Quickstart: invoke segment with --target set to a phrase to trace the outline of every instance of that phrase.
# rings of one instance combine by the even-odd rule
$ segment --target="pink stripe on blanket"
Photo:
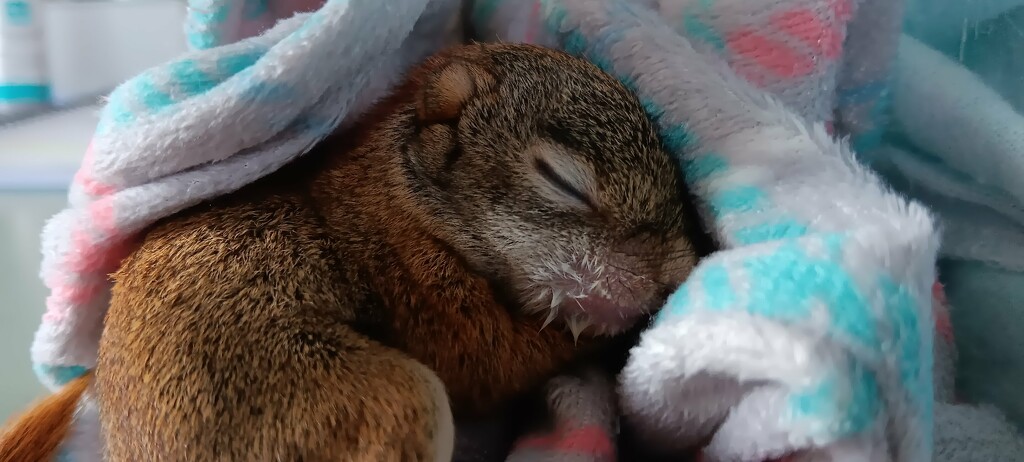
[[[807,75],[814,71],[816,67],[813,56],[797,52],[791,48],[784,42],[769,37],[755,30],[749,29],[740,29],[730,34],[726,40],[729,47],[734,53],[748,59],[758,66],[778,77],[787,78],[795,78]]]
[[[84,305],[95,299],[102,291],[108,282],[104,279],[92,281],[79,281],[51,286],[51,293],[46,299],[46,311],[43,316],[43,321],[50,324],[56,324],[62,322],[67,316],[72,307]]]
[[[836,59],[842,51],[842,23],[833,23],[821,18],[814,11],[806,9],[798,9],[774,14],[771,19],[772,25],[788,35],[798,40],[817,54],[828,59]]]
[[[92,141],[86,150],[80,167],[74,176],[73,181],[81,186],[85,192],[91,195],[96,196],[108,195],[114,191],[114,187],[101,182],[95,179],[92,172],[95,155]]]
[[[954,331],[948,309],[949,305],[942,284],[937,281],[932,286],[933,309],[935,320],[935,328],[937,333],[946,341],[950,343],[954,341]]]
[[[117,267],[116,264],[110,267],[108,271],[99,273],[101,278],[90,281],[74,281],[61,284],[48,284],[52,293],[45,300],[46,309],[43,316],[43,322],[50,324],[58,324],[64,321],[72,310],[76,310],[83,306],[94,302],[109,286],[109,281],[104,277],[107,273],[115,271]],[[127,253],[119,251],[122,247],[130,250],[131,246],[123,246],[110,251],[112,255],[119,257],[110,259],[118,263],[121,256]]]
[[[536,43],[536,39],[541,22],[540,15],[540,0],[534,2],[530,14],[530,19],[527,31],[525,35],[525,43]]]
[[[90,219],[95,226],[97,230],[103,233],[104,237],[109,238],[116,236],[117,232],[115,213],[113,202],[113,197],[106,197],[89,205],[88,214]]]
[[[539,449],[578,454],[585,454],[595,457],[595,460],[610,461],[615,461],[615,449],[609,434],[601,426],[593,425],[571,430],[557,430],[552,434],[529,436],[522,438],[516,445],[516,449]]]
[[[84,220],[77,222],[70,235],[71,248],[61,265],[62,269],[80,273],[92,272],[102,269],[104,265],[97,263],[97,254],[108,253],[114,246],[110,243],[119,239],[115,219],[115,212],[113,204],[113,197],[108,196],[97,200],[89,205]],[[90,230],[86,225],[92,225]]]
[[[853,0],[834,0],[830,5],[833,10],[833,15],[839,23],[845,23],[853,18]]]
[[[80,225],[71,231],[71,249],[56,269],[57,273],[47,275],[47,284],[52,291],[46,300],[46,311],[43,317],[44,321],[50,323],[57,323],[65,319],[70,309],[87,303],[99,295],[105,286],[106,281],[102,276],[114,271],[122,260],[132,249],[130,242],[119,236],[113,204],[113,197],[108,196],[89,204],[86,222],[96,227],[92,231]],[[73,274],[83,275],[94,274],[101,275],[98,280],[67,277]]]
[[[106,269],[109,258],[104,258],[103,254],[109,254],[113,246],[112,242],[118,240],[118,231],[116,227],[113,197],[107,196],[89,204],[84,223],[92,224],[93,228],[89,229],[84,226],[78,226],[72,231],[71,238],[72,247],[63,264],[66,269],[81,273],[93,272]]]

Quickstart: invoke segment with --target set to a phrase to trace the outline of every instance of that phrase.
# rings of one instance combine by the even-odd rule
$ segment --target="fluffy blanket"
[[[486,454],[488,449],[467,444],[463,460],[615,460],[618,428],[629,428],[647,447],[675,455],[699,446],[708,460],[756,461],[784,457],[800,460],[926,461],[1011,460],[1023,452],[998,415],[936,400],[933,366],[948,367],[948,337],[932,335],[945,316],[932,314],[938,236],[927,210],[889,191],[830,131],[849,136],[861,151],[878,146],[888,79],[899,36],[899,3],[886,0],[635,0],[458,1],[454,0],[335,0],[306,4],[284,0],[192,0],[187,28],[193,52],[137,76],[113,91],[69,196],[69,206],[45,227],[42,277],[52,292],[31,353],[41,380],[53,388],[93,367],[110,287],[106,276],[133,247],[138,232],[162,217],[252,182],[304,153],[327,134],[359,117],[407,68],[431,52],[462,39],[459,12],[468,7],[468,25],[479,38],[541,43],[583,56],[619,78],[639,95],[700,198],[703,212],[723,250],[702,263],[671,299],[635,349],[617,381],[591,373],[565,375],[547,386],[554,432],[522,435],[511,454]],[[95,410],[86,398],[62,454],[69,460],[101,460]],[[936,421],[958,428],[959,434],[933,430]]]

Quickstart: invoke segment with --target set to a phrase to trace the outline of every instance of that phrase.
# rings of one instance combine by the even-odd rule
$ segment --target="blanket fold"
[[[651,111],[669,145],[680,158],[688,180],[705,203],[720,242],[729,250],[703,261],[667,305],[632,354],[622,378],[624,412],[656,438],[689,446],[711,436],[707,454],[714,460],[763,460],[804,450],[871,460],[929,460],[931,455],[932,351],[931,287],[938,241],[926,209],[885,190],[878,179],[858,166],[844,145],[833,142],[822,126],[805,123],[768,95],[757,92],[712,60],[701,56],[654,14],[621,2],[592,0],[547,5],[553,28],[561,32],[566,48],[604,66],[609,71],[632,85]],[[709,400],[707,389],[735,389]]]

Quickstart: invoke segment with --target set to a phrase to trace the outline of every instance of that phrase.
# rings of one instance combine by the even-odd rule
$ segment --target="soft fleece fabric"
[[[757,2],[578,0],[471,2],[470,24],[478,34],[547,44],[589,58],[636,90],[700,196],[706,217],[725,250],[704,262],[672,298],[632,355],[616,387],[593,375],[561,377],[547,387],[556,432],[522,437],[508,460],[614,460],[617,413],[652,446],[672,453],[710,439],[706,459],[755,461],[787,455],[803,460],[930,460],[932,454],[949,454],[943,432],[932,434],[936,415],[972,429],[1001,424],[1000,419],[960,419],[958,406],[934,405],[932,289],[938,237],[925,209],[890,192],[825,131],[831,125],[865,147],[876,146],[894,40],[897,29],[898,4],[883,1],[783,0]],[[156,220],[208,198],[235,190],[301,155],[326,134],[356,118],[415,61],[460,37],[457,0],[329,1],[325,3],[192,1],[187,29],[194,52],[135,77],[113,92],[69,198],[69,206],[45,228],[43,277],[52,292],[32,355],[43,382],[54,388],[93,366],[109,287],[105,276],[131,247],[138,232]],[[86,400],[63,454],[68,460],[98,460],[101,453],[94,410]]]
[[[651,0],[630,2],[659,14],[667,27],[688,38],[698,53],[722,58],[740,77],[771,93],[790,110],[813,122],[821,122],[850,139],[866,162],[887,157],[881,152],[891,148],[891,141],[884,139],[894,71],[897,78],[896,98],[910,98],[902,83],[921,91],[935,81],[931,66],[910,72],[905,44],[909,39],[900,35],[902,2],[865,0],[860,2],[806,1]],[[735,326],[726,327],[717,342],[707,337],[708,328],[698,320],[690,333],[702,336],[692,352],[677,353],[679,369],[698,361],[698,365],[685,373],[663,365],[686,339],[681,333],[666,333],[656,338],[657,327],[648,333],[643,345],[632,353],[635,375],[623,374],[623,397],[628,411],[631,390],[648,393],[638,400],[647,414],[637,421],[641,427],[652,421],[641,433],[656,434],[648,429],[666,427],[661,439],[686,445],[708,435],[709,431],[693,430],[696,421],[710,428],[722,422],[743,421],[738,406],[731,408],[727,419],[719,406],[702,417],[699,404],[719,394],[727,400],[757,402],[756,392],[749,387],[724,385],[722,380],[706,377],[731,353],[720,344],[735,344],[742,352],[751,351],[759,364],[771,349],[739,334]],[[592,41],[606,47],[586,56],[614,70],[628,82],[636,78],[629,73],[658,73],[659,77],[646,94],[640,84],[639,94],[649,96],[654,117],[661,115],[655,99],[674,83],[664,83],[699,70],[701,61],[682,48],[668,50],[632,68],[621,63],[650,52],[651,44],[666,44],[672,40],[668,31],[651,32],[659,27],[654,20],[629,37],[643,37],[627,43],[618,24],[584,15],[575,23],[594,34],[584,39],[578,34],[558,37],[555,31],[535,25],[544,23],[544,10],[512,7],[513,2],[477,1],[474,11],[478,34],[486,38],[527,41],[552,46],[583,46]],[[953,389],[955,349],[942,287],[935,284],[935,377],[936,399],[935,460],[1018,460],[1022,441],[993,408],[979,409],[956,403]],[[910,454],[894,448],[907,438],[903,430],[893,430],[891,421],[884,424],[886,437],[860,435],[864,440],[847,439],[822,450],[820,442],[804,445],[818,448],[794,456],[811,460],[928,460],[925,453]],[[757,460],[760,455],[786,452],[777,447],[786,445],[784,432],[767,437],[774,443],[753,442],[744,454],[738,448],[751,439],[740,431],[725,433],[722,426],[712,440],[708,458],[727,460]],[[697,100],[681,118],[698,126],[708,123],[709,114],[719,116],[713,130],[729,125],[733,112],[707,103],[716,101],[704,85],[715,79],[705,79],[698,88],[683,88],[662,101]],[[668,392],[653,393],[638,360],[647,356],[644,351],[662,353],[652,365],[658,371],[670,370]],[[725,375],[746,383],[766,378],[741,367]],[[970,117],[951,103],[929,112],[928,117],[943,117],[946,112]],[[839,213],[854,216],[870,207],[867,201],[856,200]],[[798,190],[811,191],[804,174],[814,167],[792,176]],[[887,439],[888,449],[872,454],[869,441]],[[679,383],[691,382],[692,396],[681,396]],[[698,191],[714,210],[714,196]],[[752,423],[750,434],[757,434],[766,427]],[[770,141],[749,148],[759,154]],[[993,154],[989,164],[999,164],[1000,154]],[[728,396],[729,391],[746,396],[744,400]],[[698,132],[695,138],[705,140],[698,128],[685,127]],[[769,381],[757,388],[771,388],[777,385]],[[668,126],[668,139],[679,131]],[[812,216],[810,220],[821,223],[826,217]],[[699,363],[701,354],[711,352],[709,358]],[[830,215],[825,206],[814,213]],[[759,156],[756,167],[769,161]],[[742,86],[729,87],[730,96]],[[772,190],[785,189],[785,185],[772,185]],[[767,125],[778,125],[778,121],[761,121]],[[754,414],[765,411],[750,405]],[[989,131],[996,140],[1002,132]],[[714,284],[721,285],[724,278],[715,278]],[[821,337],[810,327],[811,337]],[[795,199],[801,194],[785,191]],[[824,145],[822,152],[836,151]],[[759,327],[750,336],[765,331]],[[919,104],[927,98],[911,99]],[[703,281],[687,283],[698,287]],[[673,408],[673,398],[681,404]]]
[[[727,250],[704,261],[666,306],[634,351],[620,381],[623,413],[651,444],[682,450],[710,439],[704,454],[710,460],[762,460],[800,453],[800,457],[833,460],[927,460],[931,459],[933,406],[931,290],[938,239],[926,210],[887,191],[875,177],[858,166],[846,146],[833,141],[822,123],[812,124],[754,86],[768,87],[781,77],[814,80],[829,71],[815,72],[814,61],[783,51],[802,42],[823,43],[809,33],[831,31],[854,11],[852,3],[788,4],[802,14],[819,18],[824,30],[803,31],[807,37],[773,41],[772,36],[794,34],[782,16],[796,14],[786,9],[749,11],[748,29],[722,38],[729,49],[772,47],[773,60],[742,60],[736,73],[710,53],[701,54],[652,10],[622,2],[582,1],[543,3],[551,31],[567,50],[587,57],[632,86],[660,126],[667,145],[678,155],[689,182],[703,200],[717,238]],[[834,51],[833,66],[841,53]]]

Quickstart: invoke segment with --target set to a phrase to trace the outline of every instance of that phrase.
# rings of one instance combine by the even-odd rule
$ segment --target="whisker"
[[[615,269],[629,274],[639,279],[646,280],[650,280],[647,277],[637,273],[635,271],[609,263],[606,263],[606,265]]]
[[[687,249],[683,249],[679,250],[673,250],[666,253],[662,252],[642,253],[634,253],[636,254],[625,253],[625,255],[631,258],[647,261],[661,261],[681,258],[682,257],[696,257],[697,255],[693,250]]]

